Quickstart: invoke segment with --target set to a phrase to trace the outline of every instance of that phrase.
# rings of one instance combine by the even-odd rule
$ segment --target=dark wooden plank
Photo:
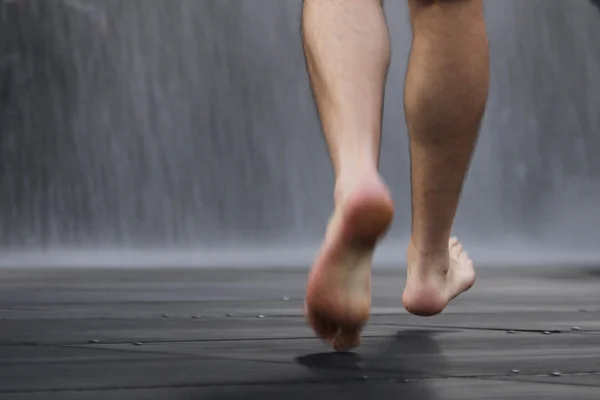
[[[374,325],[392,325],[400,328],[408,326],[474,329],[480,329],[510,331],[556,331],[569,332],[574,330],[584,332],[600,332],[600,312],[562,312],[538,310],[525,312],[500,312],[500,311],[484,313],[446,313],[430,318],[422,318],[411,315],[403,314],[396,316],[372,316],[370,323]]]
[[[593,373],[566,374],[556,371],[560,374],[556,374],[549,376],[546,375],[540,376],[522,375],[520,374],[509,378],[509,377],[502,378],[502,380],[511,381],[536,383],[551,384],[558,384],[582,386],[595,387],[600,387],[600,370]]]
[[[0,332],[0,344],[18,344],[23,342],[48,345],[71,344],[84,344],[93,339],[106,343],[122,343],[156,341],[181,341],[226,339],[233,340],[253,338],[257,339],[305,337],[313,337],[312,333],[301,318],[275,319],[261,318],[228,318],[209,320],[159,318],[157,319],[123,319],[113,320],[105,319],[28,321],[18,320],[2,321],[2,328]],[[388,331],[396,329],[392,327],[384,327]]]
[[[1,281],[0,286],[0,303],[4,305],[13,304],[19,305],[44,303],[49,304],[116,303],[148,301],[148,302],[199,301],[262,299],[274,300],[286,296],[300,298],[304,296],[304,284],[308,270],[283,272],[273,271],[189,270],[165,268],[166,269],[133,270],[0,270]]]
[[[279,397],[306,398],[306,390],[312,390],[312,398],[329,398],[333,396],[356,397],[446,399],[477,397],[524,399],[542,395],[546,398],[589,398],[591,387],[597,392],[600,321],[600,296],[598,275],[582,269],[561,269],[483,270],[476,288],[452,304],[442,316],[425,319],[406,314],[400,307],[402,271],[376,271],[374,282],[374,314],[365,332],[365,341],[355,354],[333,354],[316,339],[301,317],[306,269],[292,271],[125,270],[41,271],[0,271],[0,392],[5,396],[53,396],[52,391],[63,400],[77,394],[79,398],[164,398],[166,392],[175,398],[208,398],[222,399]],[[543,330],[564,332],[544,335]],[[553,372],[561,372],[561,377],[549,376]],[[419,382],[400,383],[405,378]]]
[[[106,303],[84,304],[45,305],[19,306],[8,306],[0,307],[0,320],[16,319],[27,320],[60,319],[88,319],[95,318],[120,319],[161,318],[165,315],[174,318],[192,318],[197,316],[208,317],[223,317],[229,314],[240,316],[252,317],[260,314],[274,316],[302,316],[303,299],[290,299],[282,295],[281,299],[262,301],[246,300],[242,301],[166,302],[131,302],[116,304]],[[397,313],[400,309],[395,303],[392,309]]]
[[[363,372],[360,368],[324,368],[316,370],[294,363],[287,363],[245,360],[234,360],[200,357],[175,358],[169,354],[163,355],[155,353],[153,358],[134,360],[126,356],[121,359],[91,359],[87,361],[58,362],[54,363],[0,364],[0,375],[2,379],[0,394],[27,391],[88,390],[95,389],[152,388],[190,386],[282,384],[320,382],[342,382],[362,380]],[[396,371],[372,371],[372,378],[379,380],[393,380],[399,378]],[[401,377],[415,378],[423,375],[407,373]],[[336,353],[335,357],[344,357]]]
[[[301,317],[272,317],[267,314],[253,314],[243,318],[233,313],[233,317],[205,318],[200,319],[172,317],[106,319],[102,318],[76,319],[18,319],[1,321],[0,344],[9,344],[30,343],[51,345],[66,344],[84,344],[92,340],[111,343],[123,343],[141,341],[176,341],[303,338],[312,338],[313,334]],[[406,315],[374,316],[364,332],[366,336],[390,335],[400,330],[412,327],[464,328],[497,330],[505,332],[510,330],[542,332],[546,330],[571,332],[571,328],[579,328],[581,332],[591,332],[599,330],[600,314],[592,313],[541,313],[518,313],[464,314],[444,315],[427,319]]]
[[[254,317],[259,314],[271,317],[292,316],[303,316],[303,299],[290,299],[283,296],[279,299],[260,301],[253,300],[235,301],[204,301],[198,302],[176,301],[169,302],[147,301],[121,303],[63,304],[49,305],[45,304],[27,305],[0,305],[0,320],[22,320],[113,319],[147,319],[168,317],[188,319],[198,316],[209,317],[223,317],[230,314],[241,317]],[[593,309],[588,303],[580,302],[572,306],[550,307],[542,300],[529,305],[523,304],[519,307],[499,304],[493,305],[470,305],[452,304],[441,316],[425,319],[409,315],[401,306],[400,297],[396,299],[373,299],[372,322],[380,321],[379,316],[386,319],[382,322],[396,322],[400,324],[429,324],[444,321],[442,324],[455,323],[472,325],[483,321],[486,327],[502,328],[500,322],[507,318],[518,323],[531,322],[531,314],[539,315],[553,323],[558,320],[570,324],[576,324],[580,322],[596,322],[588,329],[600,328],[600,323],[597,317],[600,313],[596,312],[582,312],[582,307]],[[109,292],[103,295],[110,298]],[[497,318],[502,313],[503,318]]]
[[[504,382],[487,380],[465,379],[433,379],[421,381],[404,383],[386,382],[347,382],[343,384],[323,384],[261,385],[218,387],[204,387],[118,390],[63,392],[50,392],[11,394],[2,394],[2,400],[132,400],[196,400],[200,399],[221,400],[268,400],[272,399],[303,400],[307,399],[324,400],[339,398],[346,400],[362,400],[370,398],[381,400],[415,399],[424,400],[454,400],[477,399],[512,400],[530,400],[542,398],[546,400],[562,400],[569,398],[580,400],[598,400],[598,389],[593,387],[577,387],[568,385]]]
[[[131,360],[143,360],[155,357],[151,352],[125,352],[117,350],[113,351],[98,351],[98,349],[81,347],[15,346],[0,346],[0,367],[11,365],[45,364],[49,369],[55,364],[78,362],[97,362]],[[173,353],[169,358],[182,358]]]
[[[506,375],[517,368],[523,374],[549,374],[556,371],[564,373],[576,373],[600,370],[600,362],[595,355],[600,352],[600,344],[596,336],[577,333],[549,335],[526,333],[507,334],[500,332],[447,330],[407,330],[397,333],[389,332],[380,337],[368,336],[359,350],[356,365],[369,373],[369,369],[382,370],[407,371],[406,366],[411,366],[408,371],[427,375],[458,376]],[[298,362],[308,367],[318,367],[321,360],[325,367],[337,367],[327,365],[327,349],[315,339],[276,339],[265,340],[269,332],[264,332],[264,340],[224,340],[176,343],[172,341],[167,341],[137,345],[133,342],[115,345],[103,344],[92,344],[76,347],[82,349],[114,350],[119,351],[110,357],[101,352],[103,359],[126,360],[133,353],[147,353],[199,358],[206,357],[284,363]],[[3,359],[4,364],[11,360],[20,360],[21,363],[51,361],[60,353],[59,349],[44,347],[13,346],[0,348],[0,354],[7,354]],[[73,354],[71,362],[85,357]],[[87,358],[94,360],[97,355],[92,352]],[[62,361],[69,360],[65,350]],[[198,366],[203,366],[200,360]]]
[[[375,371],[394,371],[398,376],[408,372],[430,376],[458,377],[465,376],[511,376],[513,370],[519,370],[522,375],[548,375],[558,371],[564,374],[600,371],[600,360],[597,356],[600,352],[600,343],[595,336],[579,334],[568,334],[548,335],[525,333],[512,335],[494,331],[426,330],[407,330],[390,335],[365,338],[362,345],[351,358],[335,358],[327,348],[319,346],[314,339],[278,340],[257,341],[253,340],[213,342],[169,343],[152,343],[141,346],[121,345],[92,345],[97,348],[108,348],[140,352],[147,351],[201,357],[217,357],[237,360],[264,361],[282,363],[298,363],[310,369],[339,368],[339,362],[349,361],[341,367],[360,369],[368,376]]]
[[[275,301],[285,296],[300,300],[304,295],[304,288],[307,275],[307,268],[296,270],[272,271],[194,270],[168,269],[162,270],[0,270],[0,303],[4,306],[12,305],[67,304],[101,304],[179,302],[264,300]],[[477,284],[471,291],[457,300],[449,311],[467,309],[486,311],[490,309],[516,311],[536,307],[551,310],[568,310],[589,307],[600,311],[600,293],[596,290],[599,280],[598,275],[586,270],[567,266],[562,269],[527,268],[519,269],[480,269]],[[376,301],[388,299],[398,306],[402,288],[404,284],[404,270],[376,270],[373,281],[373,293]]]

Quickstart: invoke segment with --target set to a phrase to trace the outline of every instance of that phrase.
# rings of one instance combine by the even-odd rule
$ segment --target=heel
[[[390,200],[384,197],[376,197],[378,198],[362,199],[349,207],[348,208],[346,219],[345,235],[348,242],[359,247],[369,247],[374,246],[379,239],[387,232],[392,222],[394,213],[392,204]]]

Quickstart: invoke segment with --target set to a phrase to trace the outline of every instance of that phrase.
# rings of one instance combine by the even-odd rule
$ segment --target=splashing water
[[[187,0],[114,0],[0,1],[0,250],[0,264],[99,264],[215,265],[308,263],[319,241],[332,205],[333,178],[310,93],[299,36],[301,2],[290,0],[264,0],[260,2]],[[488,1],[486,13],[492,54],[492,82],[488,109],[456,223],[456,230],[475,255],[497,263],[582,259],[597,261],[600,241],[600,159],[595,156],[600,147],[600,29],[600,15],[588,1],[539,0]],[[386,95],[382,173],[392,188],[398,209],[395,224],[381,253],[384,260],[401,260],[410,224],[409,160],[402,106],[403,82],[410,41],[406,3],[398,1],[385,4],[393,43],[393,58]]]

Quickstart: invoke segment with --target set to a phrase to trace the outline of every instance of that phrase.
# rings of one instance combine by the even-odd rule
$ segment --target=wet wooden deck
[[[408,315],[399,308],[403,271],[377,271],[374,280],[374,315],[366,331],[364,343],[355,353],[333,353],[315,339],[300,317],[306,270],[266,271],[149,270],[27,271],[0,270],[0,396],[1,400],[172,399],[234,400],[241,399],[330,399],[340,395],[345,399],[413,399],[428,400],[457,399],[600,399],[600,277],[595,269],[566,267],[562,269],[480,269],[477,285],[439,317],[424,319]]]

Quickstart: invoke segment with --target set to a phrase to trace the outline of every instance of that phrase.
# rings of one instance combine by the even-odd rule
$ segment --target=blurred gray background
[[[319,242],[332,206],[333,178],[308,85],[300,39],[301,0],[0,0],[0,265],[170,264],[211,265],[264,264],[279,265],[309,262]],[[600,157],[600,12],[587,0],[488,0],[486,9],[492,56],[492,87],[486,117],[455,228],[475,256],[494,264],[558,260],[600,260]],[[393,190],[398,217],[378,259],[401,263],[409,232],[410,214],[407,138],[402,107],[403,81],[411,38],[405,1],[393,0],[385,4],[394,49],[386,96],[382,172]]]

